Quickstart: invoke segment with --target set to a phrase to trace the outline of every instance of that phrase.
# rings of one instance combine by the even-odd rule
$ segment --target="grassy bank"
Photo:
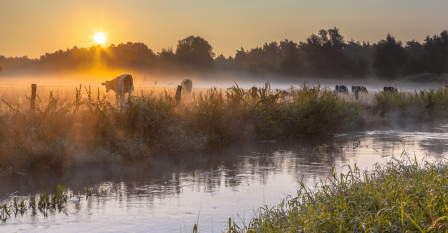
[[[295,197],[287,198],[277,206],[261,208],[256,212],[257,216],[246,225],[229,222],[228,232],[446,232],[448,228],[448,212],[447,193],[448,167],[446,161],[428,162],[419,164],[415,161],[402,162],[394,160],[383,166],[378,165],[370,172],[361,171],[355,167],[346,174],[336,174],[321,182],[317,191],[312,191],[303,184]]]
[[[289,91],[291,95],[285,98],[278,90],[272,90],[268,82],[264,87],[258,88],[257,97],[236,85],[226,90],[212,88],[201,93],[196,92],[190,99],[184,100],[179,106],[174,99],[174,90],[168,89],[136,92],[134,97],[124,105],[120,106],[110,102],[102,90],[92,90],[86,87],[77,88],[71,100],[67,93],[49,94],[45,97],[38,95],[36,111],[29,112],[29,101],[18,102],[14,99],[1,99],[0,108],[0,174],[7,174],[17,171],[24,171],[37,167],[58,167],[76,164],[95,163],[115,163],[127,160],[140,160],[163,154],[178,154],[217,148],[230,143],[252,140],[261,140],[278,139],[303,135],[329,135],[362,128],[368,128],[395,123],[404,120],[417,121],[437,119],[447,116],[448,93],[445,89],[433,90],[422,93],[379,93],[367,96],[361,96],[361,100],[355,101],[352,95],[337,94],[329,89],[316,85],[304,84],[297,88],[292,87]]]

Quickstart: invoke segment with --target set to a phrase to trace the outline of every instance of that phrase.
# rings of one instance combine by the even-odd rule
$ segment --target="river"
[[[0,224],[0,232],[191,232],[194,224],[198,223],[199,232],[221,232],[227,226],[230,216],[240,225],[247,224],[258,207],[275,205],[288,195],[294,195],[299,187],[300,181],[313,190],[319,182],[332,174],[333,165],[337,172],[345,172],[356,164],[362,170],[370,169],[377,163],[385,163],[392,155],[399,159],[404,150],[412,158],[432,160],[440,158],[448,152],[448,122],[439,121],[413,125],[391,127],[380,130],[370,130],[325,137],[301,137],[279,141],[261,141],[242,145],[236,144],[218,151],[198,154],[183,154],[175,156],[161,156],[150,161],[137,163],[133,162],[117,165],[69,167],[57,170],[41,169],[30,172],[26,175],[0,178],[0,203],[4,204],[14,197],[27,198],[45,190],[54,191],[58,183],[68,186],[70,193],[86,186],[94,193],[90,198],[70,198],[62,212],[54,211],[45,216],[38,211],[28,210],[23,216],[19,215],[10,218]]]

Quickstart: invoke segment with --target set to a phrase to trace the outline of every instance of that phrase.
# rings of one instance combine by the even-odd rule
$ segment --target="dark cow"
[[[336,85],[335,87],[335,91],[338,93],[342,92],[343,93],[348,93],[348,88],[344,85]]]
[[[258,92],[257,87],[253,86],[250,90],[250,92],[249,92],[251,97],[253,98],[251,99],[257,99],[258,97]]]
[[[106,92],[109,92],[109,90],[113,90],[116,93],[117,103],[119,102],[119,98],[123,97],[123,103],[125,99],[125,93],[128,93],[128,100],[131,96],[131,92],[134,91],[134,88],[132,75],[127,74],[123,74],[123,75],[117,77],[111,81],[107,81],[104,83],[100,83],[106,87]]]
[[[360,91],[361,92],[368,93],[367,88],[363,86],[352,86],[352,93],[354,93],[357,89],[359,94]]]
[[[192,81],[189,79],[184,79],[181,84],[182,88],[182,92],[181,92],[185,97],[189,98],[192,90]]]
[[[389,93],[398,92],[398,91],[395,87],[385,86],[384,88],[384,92],[387,93]]]

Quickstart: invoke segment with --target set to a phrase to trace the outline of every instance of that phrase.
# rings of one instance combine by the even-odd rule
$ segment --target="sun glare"
[[[98,33],[94,36],[94,40],[98,43],[101,44],[105,42],[106,38],[106,36],[102,33]]]

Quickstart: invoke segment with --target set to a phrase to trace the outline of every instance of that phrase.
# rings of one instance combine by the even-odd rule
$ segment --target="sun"
[[[94,39],[97,43],[102,44],[105,42],[106,38],[106,36],[102,33],[97,33],[94,37]]]

